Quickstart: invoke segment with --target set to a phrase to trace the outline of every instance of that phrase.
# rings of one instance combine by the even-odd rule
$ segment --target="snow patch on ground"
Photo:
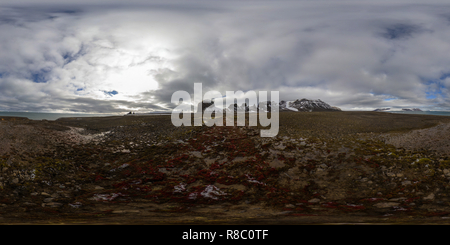
[[[186,185],[187,184],[183,183],[178,184],[180,185],[174,186],[174,193],[178,192],[182,192],[186,190]]]
[[[202,197],[211,199],[218,200],[218,196],[223,196],[228,194],[222,191],[217,187],[213,185],[208,185],[200,194]],[[189,194],[188,199],[194,200],[195,199],[198,197],[198,192],[194,192]]]
[[[93,199],[97,201],[111,201],[115,199],[120,196],[124,196],[124,194],[120,193],[112,193],[108,194],[94,194]]]
[[[208,185],[202,193],[201,191],[201,195],[206,198],[210,198],[215,200],[219,199],[216,196],[228,195],[222,191],[217,187],[213,185]]]

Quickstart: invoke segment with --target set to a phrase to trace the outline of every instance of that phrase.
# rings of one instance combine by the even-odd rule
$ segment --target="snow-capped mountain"
[[[315,111],[341,111],[341,109],[337,107],[333,107],[319,99],[317,100],[302,99],[300,100],[296,99],[298,100],[292,101],[286,101],[282,100],[280,103],[280,111],[310,111],[308,112]]]
[[[380,108],[373,110],[376,111],[389,111],[387,112],[392,111],[422,111],[421,109],[417,108],[393,108],[395,109],[389,108]]]
[[[213,103],[203,103],[202,108],[205,111],[212,111],[214,110],[218,113],[223,113],[227,111],[242,112],[258,112],[260,108],[266,112],[270,112],[272,106],[279,106],[279,111],[295,111],[300,112],[323,111],[341,111],[341,109],[337,107],[330,106],[330,105],[320,100],[321,99],[315,100],[304,99],[298,100],[293,101],[286,101],[282,100],[279,104],[273,101],[265,101],[261,102],[257,105],[252,105],[250,106],[245,103],[241,104],[243,105],[233,104],[230,105],[226,108],[222,109],[215,107]]]
[[[392,109],[390,108],[379,108],[377,109],[373,110],[375,111],[389,111]]]
[[[250,106],[245,103],[241,104],[242,105],[235,104],[231,104],[226,108],[222,109],[218,107],[214,106],[214,104],[212,103],[203,103],[202,106],[202,110],[204,111],[208,111],[210,112],[215,111],[220,114],[220,113],[224,113],[228,111],[241,112],[258,112],[260,108],[266,112],[270,112],[272,104],[276,104],[275,102],[263,101],[265,102],[261,102],[257,105],[252,105]]]
[[[417,108],[410,108],[412,109],[408,108],[402,108],[402,111],[423,111],[421,109]]]

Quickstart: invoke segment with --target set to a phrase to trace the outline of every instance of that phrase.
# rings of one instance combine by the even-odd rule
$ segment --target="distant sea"
[[[450,111],[389,111],[389,113],[409,114],[426,115],[433,115],[446,116],[450,116]]]
[[[25,117],[32,120],[44,120],[42,119],[51,120],[55,120],[59,118],[68,117],[96,117],[117,116],[121,116],[125,114],[89,114],[67,113],[47,113],[27,112],[0,112],[0,116],[21,117]]]

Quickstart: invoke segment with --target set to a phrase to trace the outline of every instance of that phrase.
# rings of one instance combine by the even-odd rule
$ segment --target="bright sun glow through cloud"
[[[360,1],[215,1],[133,1],[126,4],[108,1],[66,0],[63,5],[50,0],[29,1],[25,0],[15,1],[4,0],[0,5],[0,111],[27,111],[107,113],[169,111],[176,106],[171,101],[171,96],[175,91],[182,90],[193,94],[193,83],[202,83],[204,92],[214,90],[224,93],[228,91],[279,91],[281,100],[319,99],[345,110],[370,110],[383,107],[418,107],[423,109],[450,110],[449,89],[450,83],[450,4],[445,1],[418,3],[407,1],[364,0]]]

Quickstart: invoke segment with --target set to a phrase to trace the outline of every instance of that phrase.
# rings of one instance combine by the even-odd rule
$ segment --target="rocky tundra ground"
[[[280,113],[280,130],[278,136],[271,138],[260,137],[261,127],[240,127],[234,126],[214,127],[174,127],[169,116],[132,116],[93,118],[64,118],[53,121],[39,121],[22,118],[2,117],[0,123],[0,223],[7,224],[65,224],[87,223],[92,224],[303,224],[352,223],[447,223],[450,219],[450,195],[449,191],[450,171],[450,118],[441,116],[394,114],[379,112],[284,112]]]

